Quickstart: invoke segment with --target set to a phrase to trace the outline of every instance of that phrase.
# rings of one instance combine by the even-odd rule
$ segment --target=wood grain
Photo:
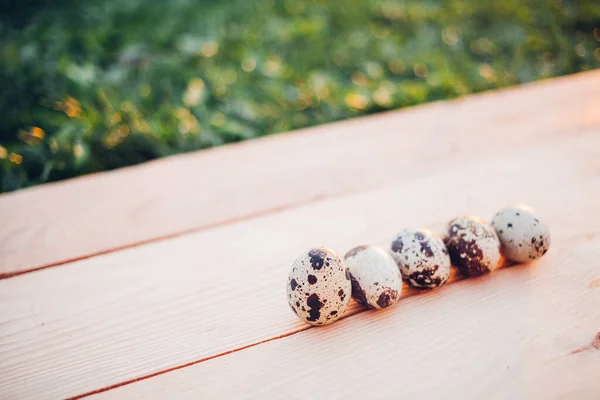
[[[572,350],[591,342],[600,328],[600,291],[588,289],[587,283],[599,275],[600,235],[590,239],[574,239],[561,241],[548,256],[533,264],[506,268],[483,278],[462,281],[439,291],[401,301],[397,307],[378,312],[367,311],[322,329],[312,329],[259,346],[105,392],[94,398],[103,399],[156,399],[174,396],[181,399],[214,398],[319,398],[336,399],[359,398],[408,398],[431,399],[447,398],[476,399],[486,398],[497,399],[533,398],[554,399],[597,399],[600,394],[600,351],[594,348],[574,354]]]
[[[343,252],[360,243],[386,244],[397,230],[411,226],[439,227],[454,216],[468,213],[489,217],[503,205],[524,202],[536,206],[552,229],[554,246],[549,253],[562,257],[562,250],[569,242],[597,236],[600,223],[600,168],[595,167],[600,146],[600,129],[587,130],[553,137],[529,147],[517,147],[500,155],[477,158],[459,158],[419,177],[378,189],[318,202],[241,222],[71,263],[60,268],[49,269],[0,281],[0,398],[68,397],[92,391],[173,368],[304,329],[286,305],[284,284],[290,264],[299,253],[309,247],[324,244]],[[446,288],[424,296],[442,302]],[[560,300],[577,305],[579,299],[565,296]],[[512,302],[500,291],[493,294],[501,301]],[[578,272],[579,262],[567,266]],[[497,314],[498,318],[508,320],[513,316]]]
[[[537,144],[556,136],[600,125],[597,111],[600,100],[600,71],[593,71],[550,81],[387,113],[308,129],[298,132],[155,161],[143,165],[27,189],[0,196],[0,278],[59,264],[139,244],[300,205],[326,198],[376,188],[422,176],[458,159],[483,159],[521,147]]]

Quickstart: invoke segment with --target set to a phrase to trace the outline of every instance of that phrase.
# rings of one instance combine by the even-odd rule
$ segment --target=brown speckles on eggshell
[[[376,246],[361,246],[360,252],[350,252],[346,257],[346,263],[351,276],[352,288],[352,296],[360,303],[368,308],[377,309],[390,306],[395,303],[402,288],[402,282],[398,273],[398,269],[394,260],[388,252]]]
[[[319,270],[324,266],[327,253],[321,249],[312,249],[308,254],[312,268],[316,270]]]
[[[397,237],[392,243],[391,248],[393,252],[397,253],[401,253],[403,249],[403,244],[402,237]]]
[[[319,297],[315,292],[308,297],[306,302],[309,309],[308,311],[310,315],[307,320],[312,322],[317,321],[320,317],[320,313],[321,307],[325,304],[320,301]]]
[[[491,272],[490,266],[490,262],[485,260],[483,252],[475,240],[466,240],[463,238],[459,238],[451,243],[447,242],[447,246],[453,246],[450,255],[452,264],[456,266],[461,273],[466,276],[478,276],[486,273]]]
[[[407,277],[407,280],[411,286],[422,289],[433,289],[438,287],[444,284],[448,280],[448,275],[441,276],[436,274],[439,268],[439,265],[435,265],[431,268],[424,268],[418,271],[414,272]]]
[[[392,251],[392,255],[397,263],[403,278],[409,285],[418,289],[432,289],[443,285],[448,279],[450,272],[450,259],[446,247],[441,239],[435,236],[426,230],[418,229],[407,229],[398,233],[391,246]],[[402,246],[398,246],[397,243],[402,243]]]
[[[452,262],[463,275],[468,276],[479,276],[490,272],[497,268],[500,257],[500,244],[492,226],[479,218],[467,216],[457,218],[451,221],[448,226],[448,232],[445,241]]]
[[[368,308],[372,308],[374,307],[370,306],[366,297],[366,293],[365,292],[360,285],[360,284],[357,280],[352,277],[351,276],[352,292],[352,296],[353,298],[364,306]]]
[[[398,299],[398,291],[393,289],[386,288],[379,296],[378,301],[377,299],[377,304],[382,308],[388,307],[390,305],[395,303]]]
[[[354,256],[360,252],[366,249],[369,246],[363,245],[359,245],[361,246],[357,246],[348,251],[344,257],[346,259]]]
[[[422,239],[420,239],[420,251],[427,257],[433,257],[434,254],[426,240]]]
[[[288,280],[288,293],[290,306],[295,308],[299,318],[313,325],[324,325],[334,322],[342,315],[348,304],[350,298],[346,294],[351,292],[351,283],[346,277],[347,268],[344,263],[333,250],[322,247],[312,249],[302,254],[293,264]],[[343,292],[342,296],[338,295],[339,290]]]
[[[504,208],[497,213],[492,220],[492,224],[495,229],[501,244],[501,252],[507,259],[516,262],[526,262],[534,260],[544,255],[547,251],[550,245],[550,233],[546,225],[535,216],[531,210],[520,207]],[[511,229],[502,229],[510,225]]]

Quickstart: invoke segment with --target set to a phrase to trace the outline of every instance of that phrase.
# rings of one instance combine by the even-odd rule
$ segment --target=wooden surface
[[[99,398],[166,398],[173,392],[181,399],[216,398],[267,398],[274,392],[283,398],[348,398],[448,398],[449,393],[454,398],[531,398],[597,399],[600,392],[600,350],[572,352],[589,343],[600,326],[599,312],[600,294],[587,288],[588,283],[599,274],[600,240],[599,236],[591,240],[566,240],[554,248],[553,255],[532,266],[518,266],[501,270],[493,276],[454,284],[438,292],[410,298],[383,312],[365,312],[324,329],[312,329],[255,347],[106,392]]]
[[[61,398],[100,392],[99,397],[130,398],[162,398],[269,397],[391,397],[402,394],[433,398],[452,392],[461,398],[600,398],[600,353],[591,344],[600,329],[600,82],[600,72],[595,71],[545,82],[339,123],[58,183],[0,196],[0,273],[0,294],[0,399]],[[440,228],[455,215],[476,214],[489,219],[498,208],[513,203],[531,203],[551,227],[553,244],[545,259],[531,265],[505,268],[483,278],[464,280],[454,274],[451,285],[423,294],[407,289],[397,306],[381,312],[365,312],[353,302],[345,319],[328,328],[310,329],[297,320],[286,304],[284,286],[290,263],[304,248],[324,244],[343,252],[359,243],[387,244],[396,231],[409,226]]]

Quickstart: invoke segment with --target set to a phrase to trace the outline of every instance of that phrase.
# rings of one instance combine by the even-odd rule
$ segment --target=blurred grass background
[[[26,0],[0,3],[0,189],[4,191],[138,163],[179,152],[190,151],[342,119],[600,67],[600,3],[596,0],[451,0],[366,0],[362,1],[300,0],[210,1],[178,0],[162,1],[148,0]]]

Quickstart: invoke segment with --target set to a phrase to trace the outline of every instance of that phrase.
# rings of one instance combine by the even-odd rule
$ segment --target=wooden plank
[[[484,278],[461,281],[441,291],[407,299],[387,311],[362,313],[322,329],[312,329],[255,347],[105,392],[97,399],[126,399],[133,398],[156,399],[175,396],[179,399],[215,398],[408,398],[431,399],[447,398],[474,399],[488,398],[495,399],[533,398],[554,399],[598,399],[600,395],[600,350],[590,347],[582,352],[577,349],[590,344],[600,329],[600,290],[589,289],[589,282],[600,276],[600,234],[590,239],[575,238],[561,241],[547,257],[534,264],[506,268]]]
[[[524,202],[536,205],[551,227],[557,253],[568,239],[596,234],[600,223],[600,183],[597,150],[600,146],[600,129],[591,129],[577,134],[554,137],[529,148],[518,148],[495,157],[457,159],[428,174],[380,189],[323,201],[242,222],[68,264],[64,266],[0,281],[0,398],[66,397],[76,395],[212,357],[266,340],[305,329],[287,307],[284,284],[290,264],[299,252],[311,246],[325,244],[343,252],[360,242],[386,244],[397,230],[410,226],[440,226],[453,216],[469,213],[490,217],[499,207],[517,202]]]
[[[454,160],[466,157],[480,159],[508,151],[513,147],[534,144],[560,134],[600,125],[590,105],[598,104],[600,96],[600,71],[593,71],[551,81],[388,113],[318,127],[298,132],[165,159],[138,166],[27,189],[0,196],[0,278],[59,264],[139,244],[304,204],[324,198],[376,188],[424,174]],[[399,174],[400,170],[410,170],[411,174]]]

